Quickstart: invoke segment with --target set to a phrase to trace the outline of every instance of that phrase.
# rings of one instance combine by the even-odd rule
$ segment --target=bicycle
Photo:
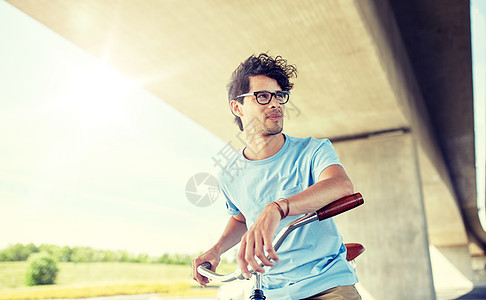
[[[300,227],[315,221],[321,221],[332,217],[354,208],[363,204],[364,200],[360,193],[356,193],[339,199],[331,203],[312,213],[310,213],[292,222],[286,226],[277,234],[272,243],[275,250],[277,251],[287,236],[294,230]],[[239,268],[238,268],[233,272],[225,275],[219,274],[210,270],[212,266],[210,262],[205,262],[197,267],[198,273],[212,280],[223,283],[230,282],[236,280],[245,280]],[[249,299],[256,300],[263,300],[267,299],[264,295],[261,284],[261,274],[250,269],[250,274],[255,276],[255,286]],[[364,247],[358,243],[346,243],[347,253],[346,258],[352,265],[355,269],[354,259],[364,251]]]

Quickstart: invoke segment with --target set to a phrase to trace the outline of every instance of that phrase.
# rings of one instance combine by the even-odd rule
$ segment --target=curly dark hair
[[[249,92],[250,87],[249,76],[264,75],[277,81],[282,90],[290,91],[293,87],[293,83],[290,82],[290,78],[297,77],[297,68],[293,65],[288,65],[286,60],[280,56],[272,57],[265,53],[262,53],[257,56],[252,55],[238,66],[233,73],[227,86],[228,92],[228,101],[236,100],[243,104],[243,98],[236,99],[236,96]],[[235,115],[235,122],[241,131],[244,131],[241,118]]]

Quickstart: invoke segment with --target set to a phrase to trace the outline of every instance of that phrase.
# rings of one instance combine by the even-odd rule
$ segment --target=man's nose
[[[276,99],[275,95],[271,95],[271,99],[268,105],[272,108],[274,107],[276,108],[281,106],[280,101]]]

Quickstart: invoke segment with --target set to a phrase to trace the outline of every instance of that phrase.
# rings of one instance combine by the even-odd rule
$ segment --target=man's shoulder
[[[323,138],[319,139],[311,136],[305,138],[297,137],[286,135],[286,136],[289,140],[290,145],[295,146],[293,147],[311,148],[311,149],[320,147],[322,144],[331,143],[329,139],[325,138]]]

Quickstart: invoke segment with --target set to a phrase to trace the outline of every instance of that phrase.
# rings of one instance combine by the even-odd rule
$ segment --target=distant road
[[[157,294],[143,294],[139,295],[129,295],[109,296],[103,297],[85,298],[83,299],[90,300],[212,300],[218,299],[214,296],[210,296],[188,297],[183,296],[175,297],[161,297]],[[66,300],[72,300],[70,299],[63,299]]]

